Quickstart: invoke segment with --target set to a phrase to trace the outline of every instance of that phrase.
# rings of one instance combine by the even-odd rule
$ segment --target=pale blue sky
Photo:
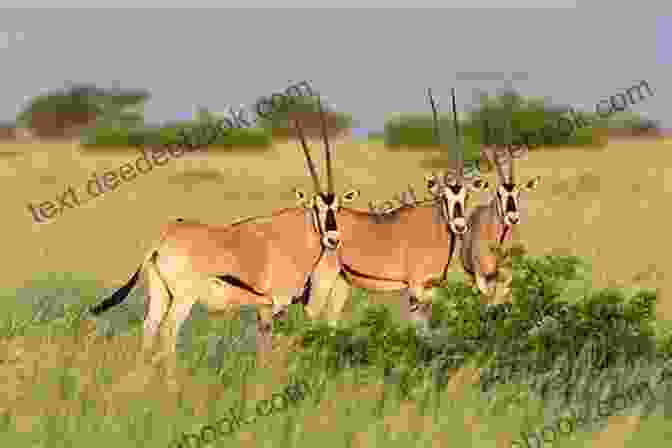
[[[588,2],[556,1],[557,9],[296,9],[23,9],[0,9],[0,65],[2,78],[0,120],[12,120],[27,99],[42,92],[63,87],[66,81],[95,83],[108,88],[118,79],[123,87],[149,89],[153,96],[146,107],[147,122],[190,118],[196,103],[221,112],[229,106],[251,106],[258,97],[282,90],[289,84],[306,79],[338,109],[349,112],[367,129],[381,129],[387,114],[402,112],[429,112],[425,88],[432,87],[443,111],[449,111],[450,87],[457,88],[458,109],[465,111],[473,100],[475,88],[493,92],[513,76],[513,85],[525,95],[546,96],[551,103],[594,111],[595,103],[645,79],[656,93],[632,109],[672,127],[671,100],[672,58],[672,13],[666,4],[644,1],[625,8],[618,2]]]

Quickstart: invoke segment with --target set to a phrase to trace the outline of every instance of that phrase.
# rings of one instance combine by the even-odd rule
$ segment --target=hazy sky
[[[463,111],[473,104],[475,88],[493,93],[514,75],[513,85],[525,96],[545,96],[553,104],[568,105],[593,111],[596,103],[645,79],[656,94],[633,107],[635,111],[660,121],[672,129],[672,9],[663,2],[636,2],[625,10],[618,2],[545,1],[557,9],[523,9],[528,2],[501,1],[516,8],[488,10],[489,1],[465,2],[413,2],[413,6],[471,3],[479,9],[303,9],[299,8],[261,9],[263,2],[247,3],[253,9],[5,9],[0,9],[0,71],[2,78],[0,120],[12,120],[30,97],[63,86],[67,81],[93,83],[110,88],[117,79],[124,88],[147,88],[153,94],[145,109],[147,122],[190,118],[197,103],[218,112],[226,110],[227,105],[251,107],[257,98],[282,90],[290,83],[307,80],[338,109],[351,113],[365,128],[381,129],[387,114],[399,112],[429,112],[425,89],[432,86],[442,112],[449,112],[451,87],[456,87],[458,108]],[[190,2],[188,6],[211,5],[215,2]],[[158,4],[134,1],[132,5]],[[115,1],[117,7],[131,2]]]

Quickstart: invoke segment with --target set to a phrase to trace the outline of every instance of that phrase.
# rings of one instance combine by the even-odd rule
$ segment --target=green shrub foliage
[[[466,119],[460,119],[460,128],[465,149],[465,160],[477,160],[481,145],[485,143],[496,144],[525,144],[533,149],[541,145],[550,146],[573,145],[599,145],[601,141],[594,135],[593,127],[576,128],[570,135],[566,123],[559,124],[560,117],[568,117],[566,110],[546,105],[543,100],[534,98],[524,98],[514,91],[508,91],[497,97],[481,96],[479,107],[468,113]],[[402,146],[424,148],[436,146],[431,112],[424,114],[401,114],[387,121],[385,125],[385,144],[394,150]],[[442,143],[449,147],[454,145],[454,128],[448,114],[439,116],[439,126],[442,137]],[[505,125],[510,116],[510,134]],[[590,120],[592,126],[599,125],[600,121]],[[653,125],[647,122],[640,126]]]
[[[270,133],[266,130],[257,128],[223,129],[209,125],[204,125],[193,122],[185,122],[160,128],[96,128],[85,134],[82,142],[85,147],[125,147],[157,145],[185,144],[183,135],[187,135],[189,141],[198,144],[202,142],[211,141],[210,147],[245,147],[268,148],[272,142]],[[218,137],[212,140],[213,133]]]

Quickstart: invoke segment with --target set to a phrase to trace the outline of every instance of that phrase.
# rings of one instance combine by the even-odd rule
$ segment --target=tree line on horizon
[[[37,137],[83,137],[84,143],[93,146],[150,144],[177,138],[177,130],[212,122],[224,116],[200,106],[193,119],[158,126],[144,123],[144,106],[151,97],[149,90],[116,87],[109,89],[97,87],[94,83],[79,83],[33,97],[19,113],[13,126],[27,128]],[[512,132],[532,131],[558,119],[566,111],[546,104],[543,99],[523,97],[516,89],[510,89],[494,98],[482,93],[479,107],[467,113],[460,123],[467,153],[481,142],[485,117],[501,116],[505,112],[510,114]],[[260,146],[269,146],[272,139],[284,139],[293,137],[293,120],[297,119],[309,129],[318,128],[319,120],[316,97],[299,97],[278,107],[271,118],[259,117],[255,126],[248,129],[238,129],[222,143],[226,146]],[[399,114],[386,120],[383,135],[385,143],[391,149],[407,146],[435,146],[432,116],[429,112],[418,114]],[[659,130],[660,123],[625,110],[608,119],[601,119],[593,113],[581,112],[584,116],[591,118],[595,129],[612,128],[632,130],[633,133]],[[351,129],[353,121],[351,114],[326,109],[330,133],[340,133]],[[596,144],[596,130],[589,129],[565,139],[553,137],[543,143],[549,145],[580,144]],[[439,126],[449,143],[453,132],[444,128],[453,128],[452,118],[448,113],[439,115]],[[2,128],[12,128],[12,123],[3,123]]]

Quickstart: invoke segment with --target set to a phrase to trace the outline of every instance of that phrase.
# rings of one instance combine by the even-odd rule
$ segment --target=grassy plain
[[[0,285],[7,292],[24,286],[41,272],[66,272],[112,289],[126,281],[156,237],[160,225],[179,216],[217,224],[295,204],[291,187],[311,188],[302,154],[294,142],[278,144],[266,153],[216,152],[184,156],[122,185],[42,225],[34,222],[25,204],[57,199],[70,185],[81,191],[93,172],[101,173],[137,159],[137,152],[81,152],[75,145],[0,145],[0,179],[5,193],[3,249],[7,256]],[[111,446],[167,446],[175,431],[195,432],[227,411],[235,399],[261,400],[282,389],[289,375],[283,361],[288,350],[280,349],[269,367],[244,375],[242,366],[231,367],[231,382],[223,384],[199,369],[174,372],[168,375],[137,365],[134,353],[137,334],[91,340],[85,326],[79,334],[40,331],[2,340],[0,407],[7,416],[1,440],[20,446],[63,446],[61,440],[70,438],[75,446],[107,443]],[[518,165],[519,177],[543,176],[538,190],[525,198],[523,220],[518,233],[532,255],[576,255],[591,261],[594,287],[647,287],[659,289],[658,320],[664,324],[672,320],[672,275],[666,275],[670,245],[668,207],[672,193],[672,140],[613,140],[603,149],[566,148],[536,151]],[[320,404],[265,418],[237,436],[240,446],[262,446],[284,438],[282,446],[328,444],[335,446],[510,446],[524,415],[492,414],[466,384],[475,381],[464,374],[453,376],[440,412],[428,413],[421,403],[392,401],[376,412],[384,386],[379,382],[365,386],[347,378],[329,382]],[[421,196],[424,172],[442,169],[440,153],[386,150],[381,142],[341,142],[336,145],[334,167],[337,188],[359,187],[363,194],[355,205],[366,209],[368,200],[386,200],[407,189],[409,182]],[[635,416],[612,417],[601,433],[595,435],[590,446],[625,446],[646,440],[635,434],[639,419]],[[402,308],[397,296],[369,296],[372,301],[393,303],[397,310]],[[90,299],[103,291],[91,286],[80,294]],[[556,442],[555,446],[582,446],[569,440]],[[8,309],[13,309],[12,293],[4,294]],[[292,338],[279,338],[288,349]],[[322,149],[318,142],[313,143],[314,153]],[[368,415],[381,412],[375,421]],[[660,426],[663,421],[645,423]]]

